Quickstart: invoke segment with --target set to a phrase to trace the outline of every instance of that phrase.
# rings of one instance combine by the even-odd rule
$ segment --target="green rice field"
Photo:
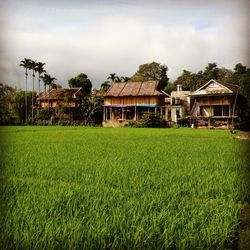
[[[1,127],[1,134],[1,212],[0,231],[1,249],[232,249],[239,225],[240,210],[249,198],[248,193],[247,170],[248,158],[246,149],[249,145],[249,141],[237,140],[229,131],[188,129],[181,128],[177,129],[90,128],[78,127]]]

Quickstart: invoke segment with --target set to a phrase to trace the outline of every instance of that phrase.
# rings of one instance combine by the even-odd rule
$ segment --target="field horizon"
[[[157,249],[233,249],[239,225],[240,211],[249,200],[247,173],[248,156],[246,149],[249,145],[249,141],[238,140],[226,130],[202,130],[187,128],[174,129],[124,128],[58,127],[22,126],[18,127],[1,127],[1,148],[3,158],[1,162],[1,196],[4,206],[0,224],[2,249]]]

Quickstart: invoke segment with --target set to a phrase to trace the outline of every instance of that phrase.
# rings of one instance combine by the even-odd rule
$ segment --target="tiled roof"
[[[118,97],[125,96],[152,96],[163,95],[162,93],[157,90],[158,81],[146,81],[144,82],[116,82],[112,83],[112,84],[104,96],[114,96]]]
[[[84,96],[84,90],[83,92],[82,88],[70,88],[68,89],[60,88],[58,89],[51,89],[48,94],[48,92],[42,92],[38,94],[38,98],[39,100],[48,99],[48,98],[52,100],[62,100],[66,97],[74,98],[74,96],[76,97],[80,97]]]

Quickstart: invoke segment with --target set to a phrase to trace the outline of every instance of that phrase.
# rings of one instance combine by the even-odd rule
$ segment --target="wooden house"
[[[160,107],[164,104],[164,93],[157,89],[158,85],[158,81],[147,81],[143,82],[113,82],[108,90],[104,95],[104,107],[103,122],[103,126],[114,126],[112,127],[122,126],[130,120],[140,120],[144,112],[158,112]]]
[[[221,83],[214,80],[211,80],[197,90],[190,94],[190,105],[191,103],[190,117],[197,126],[224,126],[228,127],[233,121],[238,119],[237,111],[237,98],[239,94],[239,86],[233,84]]]
[[[39,94],[37,99],[41,108],[49,107],[51,108],[55,108],[56,106],[69,107],[76,107],[77,105],[77,101],[85,95],[84,91],[80,88],[70,88],[68,89],[61,88],[57,89],[52,89],[48,92],[43,92]]]

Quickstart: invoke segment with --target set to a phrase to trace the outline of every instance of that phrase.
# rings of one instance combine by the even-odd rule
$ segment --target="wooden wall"
[[[199,101],[199,106],[203,106],[218,105],[232,105],[234,101],[234,97],[232,96],[206,96],[202,97],[197,97],[195,98],[198,103]]]
[[[138,104],[155,104],[162,105],[164,102],[164,97],[162,96],[140,96],[134,97],[130,96],[132,97],[105,97],[104,100],[104,105],[119,105]]]
[[[60,101],[50,100],[49,105],[50,103],[50,107],[55,107],[59,105],[65,106],[68,107],[74,107],[76,106],[75,102],[73,102],[65,103],[64,101]],[[43,108],[48,107],[48,100],[42,100],[41,103],[41,107]]]

